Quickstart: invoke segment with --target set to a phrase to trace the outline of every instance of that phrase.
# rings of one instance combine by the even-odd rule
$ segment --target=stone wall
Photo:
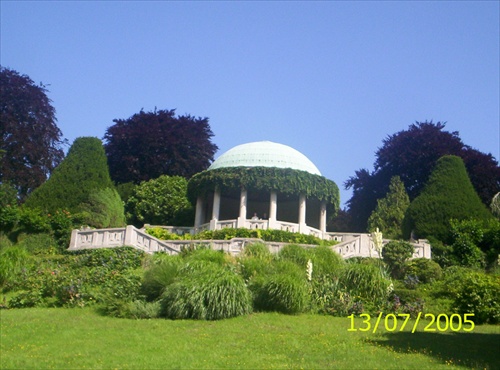
[[[146,233],[144,229],[138,229],[133,226],[121,228],[73,230],[69,250],[74,250],[130,246],[151,254],[158,252],[162,252],[170,254],[177,254],[184,248],[209,247],[215,250],[221,250],[237,256],[244,248],[248,244],[259,242],[267,245],[271,252],[276,253],[288,243],[266,242],[260,239],[248,238],[234,238],[230,240],[160,240]],[[370,234],[329,233],[329,239],[340,242],[330,248],[345,258],[358,257],[370,257],[381,258],[375,248]],[[430,246],[427,241],[421,240],[411,244],[415,247],[413,258],[431,258]],[[177,229],[168,227],[169,231],[182,235],[189,232],[186,227]],[[384,240],[385,245],[391,240]],[[304,247],[315,247],[310,245],[304,245]]]

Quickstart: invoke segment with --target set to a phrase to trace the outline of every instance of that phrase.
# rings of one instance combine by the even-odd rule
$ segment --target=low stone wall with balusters
[[[170,254],[177,254],[184,248],[208,247],[215,250],[222,250],[237,256],[244,249],[245,245],[257,242],[265,243],[272,253],[276,253],[288,243],[266,242],[260,239],[246,238],[234,238],[230,240],[160,240],[146,233],[144,229],[138,229],[133,226],[128,226],[124,228],[94,229],[73,230],[69,250],[74,250],[128,246],[136,248],[148,253],[162,252]],[[379,254],[375,247],[370,234],[352,234],[330,233],[330,239],[340,242],[330,248],[345,258],[358,257],[371,257],[380,258]],[[431,258],[430,246],[427,241],[422,240],[412,243],[415,249],[413,258]],[[315,247],[310,245],[302,245],[306,247]],[[383,240],[385,244],[391,240]]]

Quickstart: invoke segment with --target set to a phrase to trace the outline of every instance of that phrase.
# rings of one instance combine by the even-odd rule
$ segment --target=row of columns
[[[237,227],[244,227],[247,219],[247,206],[248,194],[246,188],[241,189],[240,197],[239,216],[237,220]],[[299,198],[299,209],[298,216],[299,232],[304,232],[307,230],[306,219],[306,196],[300,193]],[[216,188],[214,192],[211,220],[215,227],[216,222],[219,220],[221,197],[220,189]],[[269,220],[269,224],[272,225],[277,221],[277,191],[271,191],[270,194]],[[195,218],[195,227],[201,226],[203,217],[203,200],[200,195],[197,199]],[[319,226],[320,231],[326,232],[326,204],[323,200],[320,205]]]

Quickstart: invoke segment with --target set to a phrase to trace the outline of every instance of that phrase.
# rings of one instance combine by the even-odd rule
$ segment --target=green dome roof
[[[212,163],[208,170],[231,167],[267,167],[288,168],[305,171],[317,175],[322,175],[317,167],[304,155],[298,151],[288,146],[281,144],[268,141],[261,141],[244,144],[236,146],[224,153]]]

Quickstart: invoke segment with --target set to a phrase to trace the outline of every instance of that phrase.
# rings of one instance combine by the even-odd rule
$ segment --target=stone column
[[[195,223],[195,225],[194,223],[195,228],[199,228],[202,225],[203,221],[203,216],[204,212],[203,205],[203,198],[200,196],[198,196],[196,204]]]
[[[269,218],[268,223],[268,228],[273,229],[276,227],[277,215],[277,192],[273,190],[272,190],[270,194]]]
[[[299,218],[298,222],[299,226],[299,232],[303,233],[307,233],[306,216],[306,197],[304,194],[300,194],[299,197]]]
[[[216,229],[217,222],[219,219],[220,206],[221,196],[220,189],[216,188],[214,192],[213,206],[212,213],[212,217],[210,223],[210,227],[211,231]]]
[[[246,226],[247,210],[247,190],[244,188],[241,189],[240,197],[240,201],[239,216],[237,222],[237,226],[238,228],[242,228]]]
[[[321,201],[320,208],[320,213],[319,218],[320,216],[319,223],[319,228],[320,230],[323,234],[326,233],[327,216],[326,207],[326,203],[325,201]]]

